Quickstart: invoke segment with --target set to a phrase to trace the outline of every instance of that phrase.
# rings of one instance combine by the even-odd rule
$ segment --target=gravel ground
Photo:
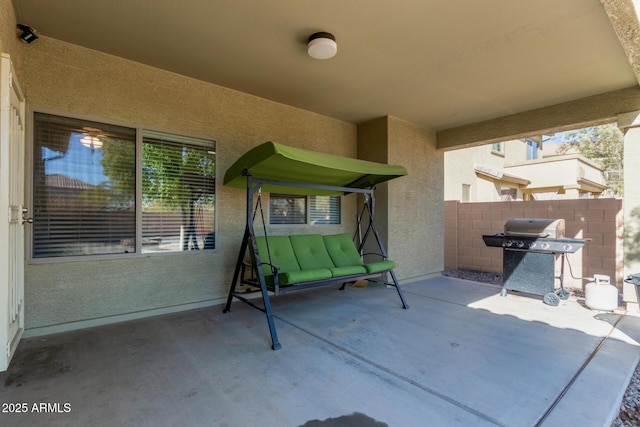
[[[623,398],[619,414],[612,424],[611,427],[636,427],[640,426],[640,366],[638,364]],[[499,273],[488,273],[458,270],[445,269],[442,274],[446,276],[499,285],[502,285],[502,275]],[[574,297],[585,297],[581,289],[575,289],[568,289]]]

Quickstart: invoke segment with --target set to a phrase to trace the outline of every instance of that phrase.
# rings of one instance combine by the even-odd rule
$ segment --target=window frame
[[[188,256],[199,254],[214,253],[218,251],[218,200],[215,198],[213,225],[215,242],[213,249],[204,249],[188,251],[142,252],[142,162],[143,136],[145,132],[188,139],[193,139],[212,143],[212,148],[204,144],[189,144],[198,147],[210,148],[213,152],[216,169],[214,188],[214,194],[218,194],[219,186],[218,163],[219,139],[215,137],[191,134],[173,130],[160,129],[156,127],[122,121],[116,121],[103,118],[32,106],[29,110],[27,118],[28,127],[26,142],[25,159],[26,163],[25,174],[25,189],[28,193],[24,201],[28,204],[28,212],[32,212],[35,202],[34,174],[35,118],[36,113],[58,116],[77,120],[94,122],[100,124],[127,127],[135,129],[135,181],[135,252],[125,253],[48,257],[38,258],[34,257],[34,235],[33,228],[29,227],[25,232],[27,236],[25,244],[27,264],[43,264],[77,262],[163,256]]]
[[[270,227],[282,228],[319,226],[321,227],[330,226],[338,226],[342,225],[342,196],[326,196],[329,197],[336,197],[338,201],[338,208],[339,222],[335,224],[329,223],[322,224],[322,223],[311,224],[311,196],[307,195],[290,195],[278,193],[271,194],[270,192],[267,212],[268,214],[267,222]],[[273,196],[277,197],[282,196],[284,197],[289,196],[304,198],[305,200],[305,223],[292,224],[272,223],[271,220],[271,201]],[[321,198],[325,196],[317,196]]]
[[[500,156],[504,157],[505,155],[505,151],[504,142],[499,142],[497,143],[492,143],[491,148],[491,153]]]
[[[526,145],[526,152],[527,150],[526,157],[527,161],[536,160],[538,159],[539,153],[539,144],[535,141],[531,139],[525,139]]]

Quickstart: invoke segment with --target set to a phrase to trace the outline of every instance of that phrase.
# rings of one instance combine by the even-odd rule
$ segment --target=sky
[[[45,147],[42,148],[42,157],[45,161],[45,175],[54,175],[58,174],[63,175],[94,185],[99,185],[109,179],[104,175],[101,162],[102,158],[102,150],[89,148],[83,145],[79,140],[85,135],[73,133],[70,139],[69,148],[65,154],[51,150]]]

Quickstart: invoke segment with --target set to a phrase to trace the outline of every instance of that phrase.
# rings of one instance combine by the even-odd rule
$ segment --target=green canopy
[[[404,167],[384,164],[339,156],[295,148],[272,142],[266,142],[252,149],[239,158],[226,172],[224,178],[224,185],[242,189],[246,189],[246,177],[242,175],[245,168],[255,178],[318,185],[355,188],[369,188],[373,185],[406,175],[407,171]],[[340,195],[346,192],[340,192],[290,186],[285,186],[265,184],[262,189],[266,192],[309,195]]]

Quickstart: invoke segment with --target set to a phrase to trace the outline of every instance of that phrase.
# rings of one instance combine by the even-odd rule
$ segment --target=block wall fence
[[[481,235],[502,232],[506,221],[512,218],[527,218],[564,219],[566,228],[565,233],[566,237],[585,239],[590,239],[580,251],[567,255],[564,268],[565,287],[581,288],[590,281],[581,279],[591,277],[595,274],[604,274],[611,277],[612,284],[622,290],[623,280],[623,209],[621,199],[578,199],[539,201],[462,203],[458,201],[445,201],[445,213],[444,264],[445,268],[485,272],[502,272],[502,248],[486,247]],[[559,256],[556,265],[556,272],[558,276],[562,268]]]

